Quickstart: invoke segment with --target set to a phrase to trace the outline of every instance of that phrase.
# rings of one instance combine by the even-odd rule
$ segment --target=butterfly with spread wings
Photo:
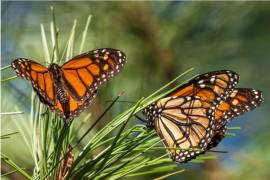
[[[234,71],[222,70],[199,75],[187,83],[165,97],[160,99],[147,107],[143,110],[149,125],[155,129],[158,135],[162,138],[165,145],[167,147],[171,157],[174,161],[179,163],[186,162],[205,152],[207,150],[216,146],[225,135],[227,122],[233,117],[242,113],[250,110],[259,105],[262,101],[262,97],[260,91],[245,89],[235,89],[236,84],[238,83],[239,77]],[[235,109],[240,110],[237,113]]]
[[[64,120],[67,123],[80,114],[85,109],[89,106],[96,95],[99,87],[110,78],[116,75],[123,67],[126,62],[126,56],[122,51],[109,48],[105,48],[103,49],[97,49],[74,57],[62,65],[61,67],[54,63],[50,64],[48,68],[32,60],[21,58],[17,59],[12,62],[12,66],[17,75],[31,81],[33,87],[40,99],[40,101],[49,106],[52,111],[56,111]]]

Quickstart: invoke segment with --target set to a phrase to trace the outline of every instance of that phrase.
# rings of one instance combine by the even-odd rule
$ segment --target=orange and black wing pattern
[[[216,128],[218,129],[223,126],[227,124],[231,119],[240,115],[244,113],[252,110],[259,106],[263,101],[262,92],[258,90],[245,88],[236,88],[229,96],[227,99],[218,106],[215,112],[215,120]]]
[[[63,73],[63,81],[64,79],[66,89],[70,92],[70,94],[75,100],[79,101],[83,101],[91,97],[93,93],[97,90],[99,86],[105,82],[110,78],[116,75],[123,67],[126,62],[126,57],[124,53],[118,50],[107,48],[99,49],[82,54],[73,58],[64,64],[62,65],[61,69]]]
[[[64,105],[62,104],[61,103],[58,99],[56,105],[52,106],[50,106],[51,111],[55,111],[64,119],[65,123],[69,123],[70,121],[76,117],[81,113],[88,107],[90,106],[94,98],[95,98],[97,94],[96,92],[92,92],[90,97],[88,97],[88,99],[82,101],[78,101],[71,96],[70,94],[67,95],[68,101],[68,103]],[[65,107],[66,106],[68,107]]]
[[[239,80],[239,76],[236,72],[229,70],[221,70],[217,71],[214,71],[207,73],[199,75],[194,78],[184,85],[180,87],[168,95],[169,96],[197,96],[201,97],[204,101],[207,101],[213,104],[213,109],[217,109],[215,108],[220,107],[222,106],[220,104],[227,100],[234,90]],[[215,112],[217,117],[217,115],[220,112]],[[215,123],[216,126],[218,126],[218,123]],[[217,118],[216,121],[218,121]]]
[[[28,59],[20,58],[15,60],[14,60],[11,65],[12,67],[15,71],[17,75],[18,76],[26,79],[30,81],[31,81],[33,87],[36,92],[40,98],[40,100],[44,103],[49,105],[53,105],[56,103],[56,99],[55,90],[54,84],[47,67],[44,66],[34,61]]]
[[[169,97],[163,98],[152,104],[144,109],[143,113],[145,114],[147,120],[151,122],[151,126],[156,130],[158,135],[160,136],[168,150],[172,159],[176,162],[180,163],[189,161],[205,151],[212,138],[213,134],[214,124],[214,111],[212,111],[211,103],[207,101],[202,100],[202,98],[198,96],[186,96],[184,97]]]
[[[168,95],[169,96],[195,96],[195,95],[199,96],[204,100],[211,102],[215,104],[219,104],[222,101],[226,100],[226,99],[231,93],[234,89],[239,80],[239,75],[236,73],[232,71],[228,70],[222,70],[218,71],[215,71],[199,75],[191,80],[187,83]]]
[[[230,95],[225,102],[223,102],[219,105],[215,111],[215,124],[216,128],[214,131],[214,135],[210,143],[209,144],[207,149],[210,149],[217,146],[220,141],[224,138],[227,130],[227,123],[232,119],[244,113],[252,110],[259,106],[263,101],[262,92],[258,90],[245,88],[236,88]]]

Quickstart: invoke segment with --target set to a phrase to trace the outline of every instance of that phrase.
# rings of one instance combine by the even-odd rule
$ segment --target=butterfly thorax
[[[61,103],[61,104],[69,102],[68,101],[68,99],[67,94],[64,89],[63,87],[64,87],[63,81],[62,78],[62,71],[59,65],[58,65],[54,63],[52,63],[49,67],[49,71],[51,76],[53,80],[54,85],[57,98]]]
[[[52,77],[54,81],[60,81],[61,79],[61,69],[59,65],[54,63],[52,63],[48,68]]]
[[[143,114],[145,115],[146,119],[148,122],[148,126],[149,126],[153,127],[154,125],[154,121],[159,117],[162,112],[162,111],[161,107],[158,107],[157,103],[152,103],[143,110]]]

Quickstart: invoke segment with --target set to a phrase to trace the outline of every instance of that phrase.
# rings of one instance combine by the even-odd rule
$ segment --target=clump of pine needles
[[[124,177],[138,176],[157,173],[161,173],[166,174],[157,179],[163,179],[171,175],[183,172],[183,169],[177,170],[177,165],[169,158],[165,148],[154,130],[150,129],[143,125],[135,125],[127,129],[126,126],[129,121],[134,118],[134,115],[150,104],[181,85],[167,91],[168,87],[193,69],[189,69],[166,85],[149,96],[138,100],[134,105],[115,117],[101,129],[96,132],[90,139],[85,139],[86,135],[93,130],[95,126],[118,100],[122,94],[118,95],[112,103],[108,106],[106,110],[85,132],[77,141],[73,132],[76,130],[72,122],[68,127],[55,113],[50,112],[48,108],[41,104],[37,97],[33,92],[32,99],[31,110],[30,139],[25,138],[31,150],[32,157],[34,161],[34,169],[31,174],[18,165],[7,156],[1,152],[1,159],[15,169],[11,173],[15,172],[19,173],[28,179],[59,179],[63,177],[67,179],[80,179],[84,178],[89,179],[118,179]],[[58,28],[57,30],[53,6],[52,9],[52,20],[50,24],[51,38],[52,48],[49,48],[48,39],[46,35],[44,26],[41,23],[41,34],[46,64],[55,63],[60,64],[69,59],[73,56],[77,21],[75,20],[68,39],[62,54],[59,50],[58,39],[60,35]],[[78,52],[82,53],[91,18],[91,14],[86,22]],[[200,156],[193,162],[200,162],[214,157],[208,156]],[[10,137],[12,134],[1,135],[2,140]],[[75,121],[84,122],[89,120],[89,115],[85,119]],[[160,154],[157,158],[152,154]],[[114,132],[115,136],[109,136]],[[12,77],[6,80],[14,79]],[[18,114],[17,111],[12,114]]]

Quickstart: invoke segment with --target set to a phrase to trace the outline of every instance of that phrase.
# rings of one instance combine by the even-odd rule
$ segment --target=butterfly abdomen
[[[56,93],[57,99],[62,103],[60,104],[64,103],[67,103],[68,101],[67,93],[65,91],[63,87],[64,87],[63,84],[61,68],[56,64],[52,63],[49,67],[49,71],[53,80],[54,85],[56,89]]]
[[[57,87],[57,91],[56,92],[58,100],[62,103],[67,103],[68,102],[68,98],[66,93],[64,89],[61,87]]]

